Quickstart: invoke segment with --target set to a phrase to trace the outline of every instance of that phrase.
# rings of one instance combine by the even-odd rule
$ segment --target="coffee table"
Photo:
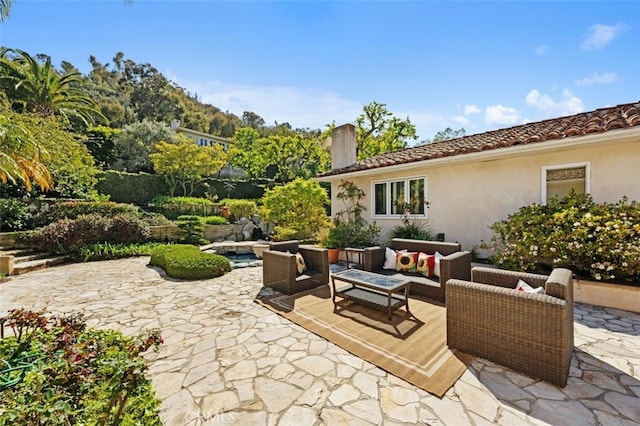
[[[404,305],[406,310],[410,314],[408,300],[410,281],[356,269],[348,269],[331,274],[332,292],[332,300],[334,304],[334,310],[337,308],[336,297],[352,301],[376,309],[386,310],[388,319],[391,320],[393,311]],[[335,280],[346,282],[352,286],[337,290]]]

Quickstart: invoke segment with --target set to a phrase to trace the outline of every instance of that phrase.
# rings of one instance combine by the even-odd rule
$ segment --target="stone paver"
[[[160,328],[165,342],[158,353],[146,354],[150,362],[149,373],[162,403],[162,418],[168,426],[229,424],[246,425],[372,425],[426,424],[431,425],[561,425],[637,424],[640,414],[640,314],[580,304],[575,305],[575,349],[568,386],[562,389],[530,378],[481,359],[475,360],[458,382],[440,399],[360,359],[253,302],[261,287],[261,268],[237,269],[220,278],[191,282],[168,279],[161,271],[147,266],[148,257],[65,265],[29,273],[0,284],[0,316],[10,308],[45,309],[57,313],[84,312],[90,326],[117,329],[127,334],[136,334],[151,328]]]

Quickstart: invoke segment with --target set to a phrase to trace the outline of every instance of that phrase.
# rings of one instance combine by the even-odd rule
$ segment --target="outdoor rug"
[[[331,341],[345,350],[441,398],[459,378],[473,360],[473,356],[450,350],[446,344],[446,310],[442,304],[413,298],[409,300],[410,315],[405,312],[404,307],[394,312],[392,320],[388,321],[386,312],[379,311],[348,301],[340,301],[335,312],[329,285],[325,285],[312,290],[289,296],[264,288],[255,300],[261,304],[313,333]]]

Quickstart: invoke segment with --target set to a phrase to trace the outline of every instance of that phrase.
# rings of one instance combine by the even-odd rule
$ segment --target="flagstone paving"
[[[0,315],[12,308],[45,309],[57,313],[84,312],[90,326],[117,329],[131,335],[156,327],[161,329],[164,342],[159,352],[147,354],[150,361],[149,372],[162,403],[162,417],[166,425],[207,425],[226,424],[249,425],[392,425],[415,424],[442,425],[637,425],[640,418],[640,314],[581,304],[575,306],[575,349],[568,386],[561,388],[523,376],[487,361],[476,360],[453,387],[440,399],[360,359],[253,302],[254,297],[261,291],[261,268],[236,269],[220,278],[188,282],[169,279],[159,270],[147,266],[147,257],[59,266],[14,277],[0,285]]]

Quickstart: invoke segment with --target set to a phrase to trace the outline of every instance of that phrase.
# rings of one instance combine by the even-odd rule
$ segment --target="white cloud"
[[[549,47],[550,46],[543,45],[535,47],[534,51],[536,55],[541,55],[548,51]]]
[[[477,114],[482,112],[482,110],[475,105],[465,105],[464,109],[464,113],[467,114]]]
[[[246,85],[227,84],[216,81],[200,82],[185,82],[174,79],[180,86],[184,87],[192,93],[197,93],[199,98],[202,102],[211,104],[223,111],[229,112],[241,117],[244,111],[251,111],[262,117],[267,125],[272,125],[276,122],[281,123],[288,123],[294,128],[323,129],[334,121],[337,126],[346,123],[353,123],[362,112],[363,104],[353,100],[345,98],[334,92],[324,89],[311,87],[271,86],[262,87]]]
[[[485,123],[492,125],[512,125],[517,123],[519,119],[519,114],[517,110],[513,108],[506,107],[501,105],[494,105],[492,106],[488,106],[485,111]]]
[[[567,89],[563,90],[562,99],[556,102],[550,95],[542,94],[537,90],[533,89],[526,96],[526,104],[541,111],[546,118],[576,114],[584,111],[584,105],[581,99],[573,94]]]
[[[472,125],[472,121],[466,117],[462,116],[455,116],[451,119],[455,122],[459,124],[464,127],[469,127]]]
[[[627,29],[624,24],[617,24],[613,26],[601,24],[595,24],[590,27],[588,31],[584,36],[581,45],[580,44],[581,49],[589,51],[602,49],[611,42],[623,32]]]
[[[618,80],[617,74],[613,72],[609,72],[601,74],[595,73],[588,76],[575,81],[574,84],[579,86],[599,84],[607,84],[615,82]]]

